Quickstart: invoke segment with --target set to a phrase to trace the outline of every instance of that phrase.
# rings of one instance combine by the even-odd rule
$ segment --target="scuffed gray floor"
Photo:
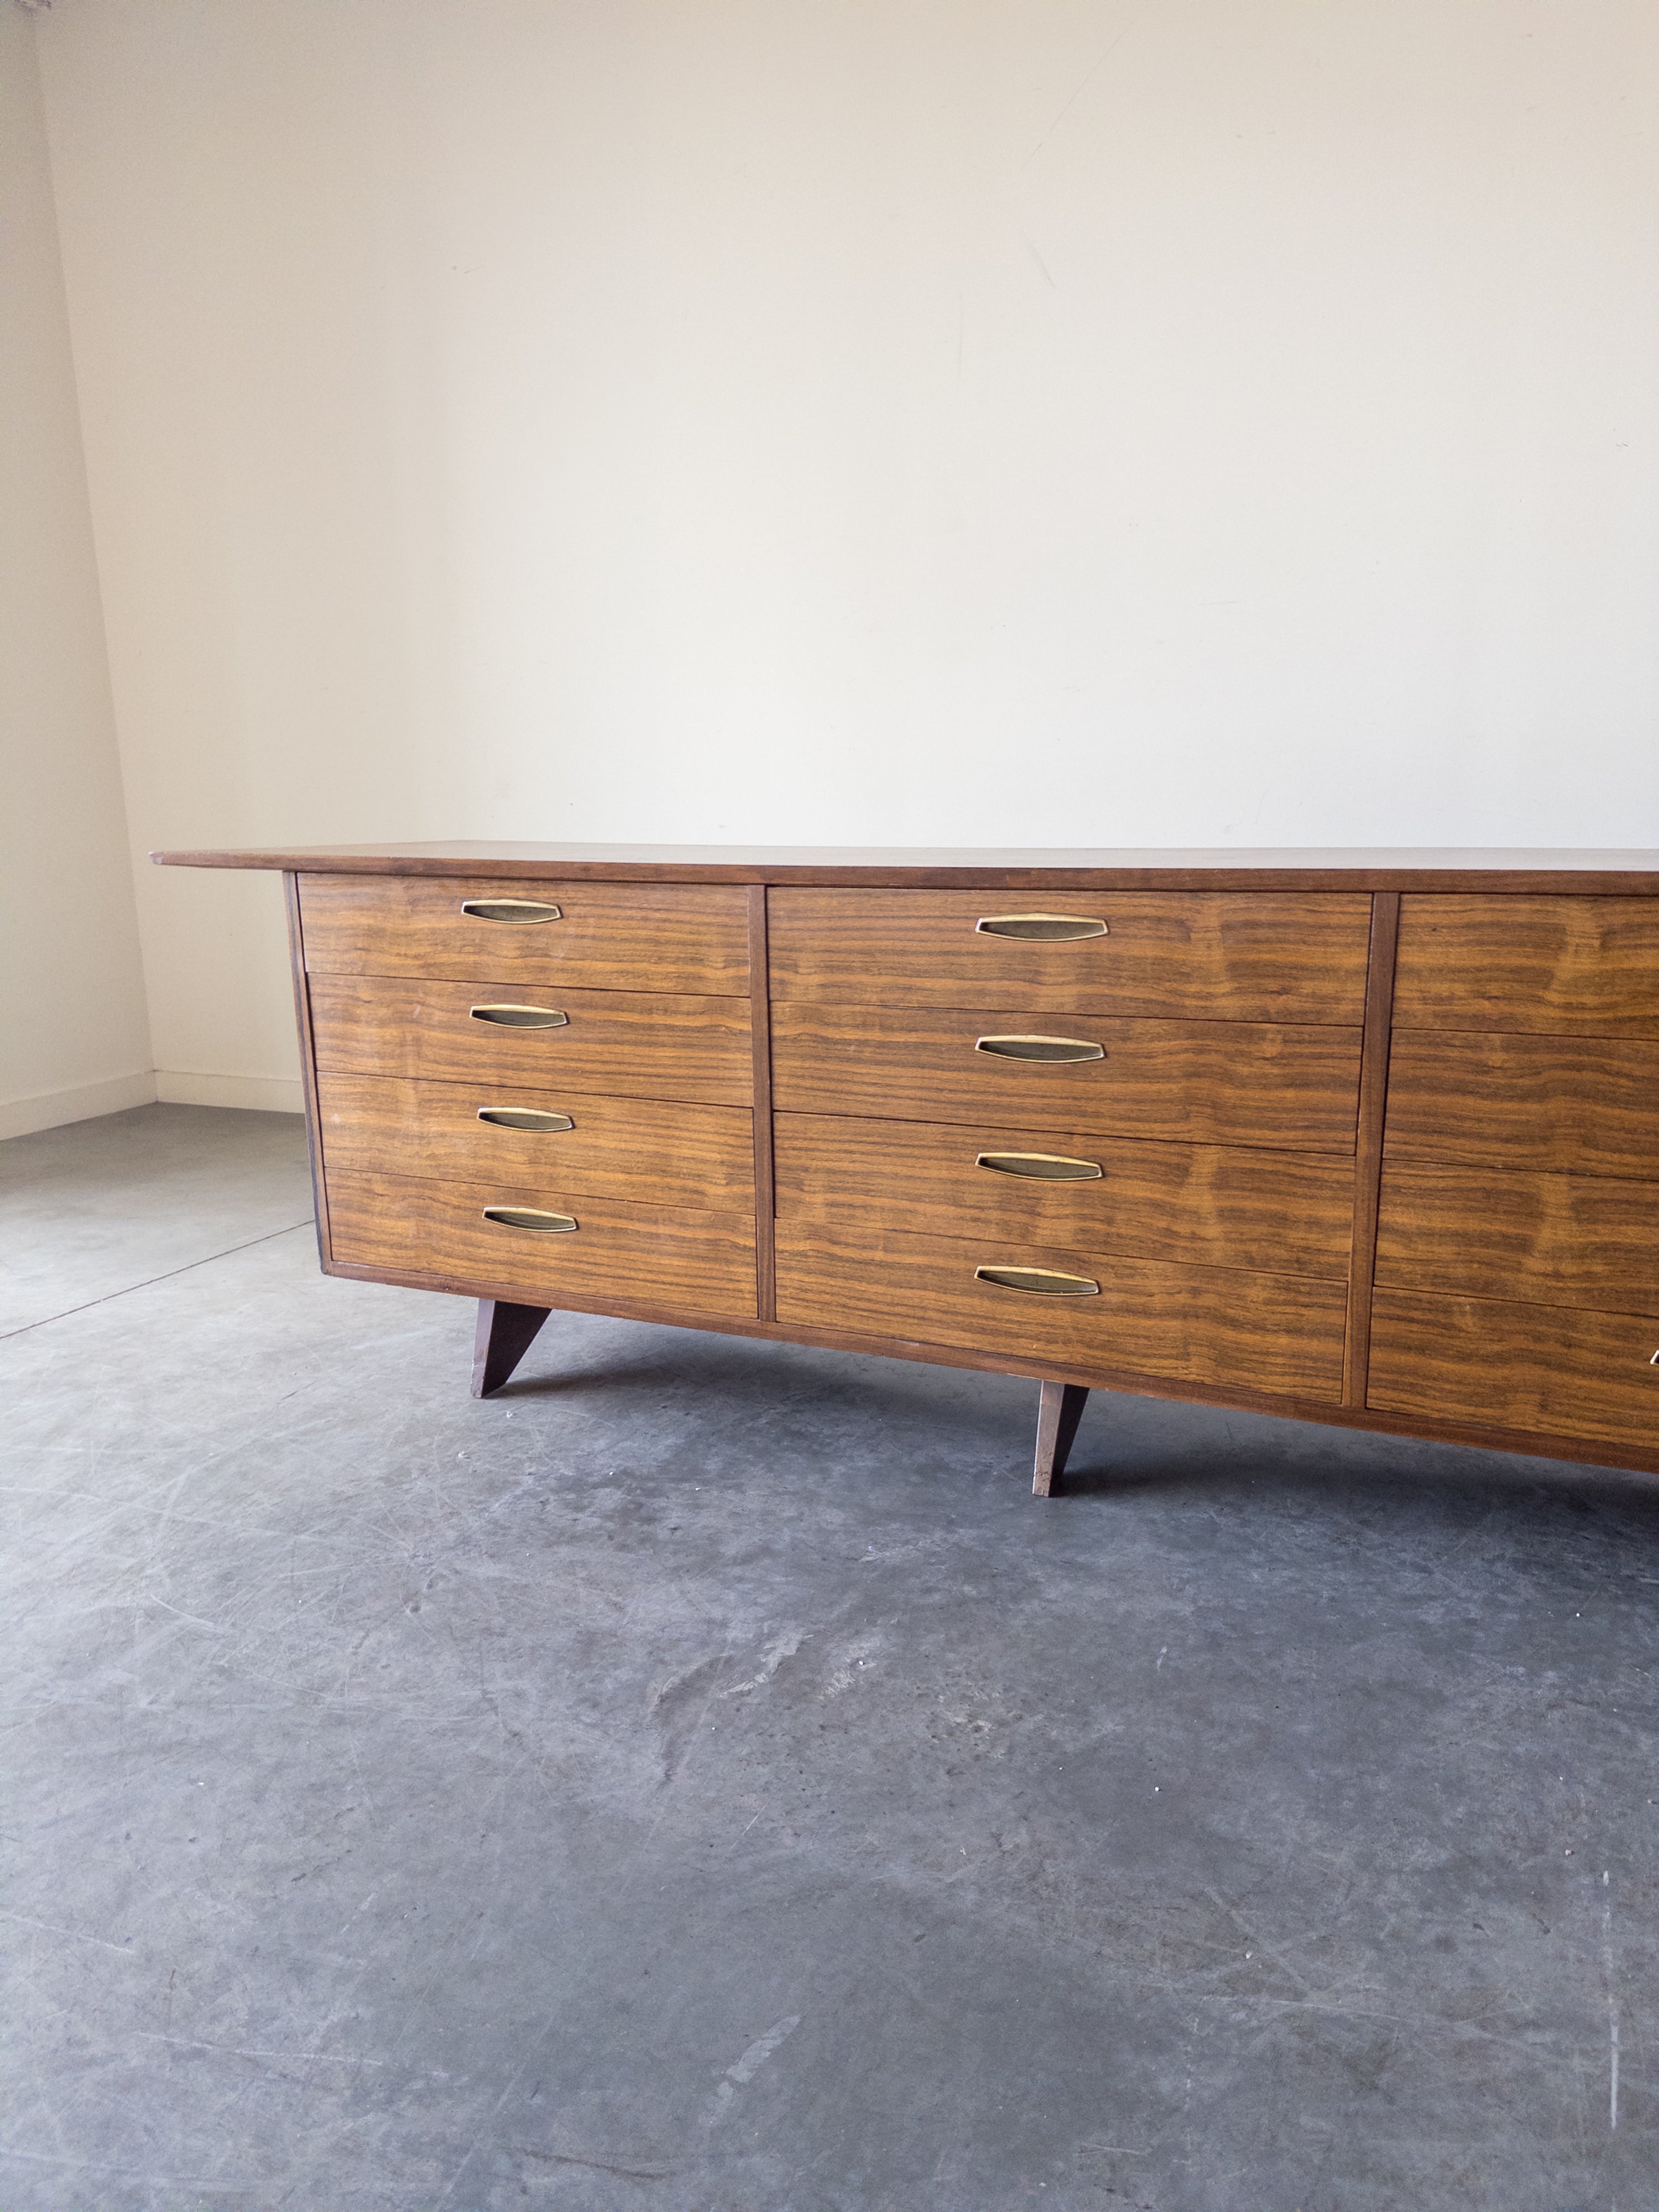
[[[0,1360],[9,1525],[5,1933],[13,1963],[0,2152],[5,2212],[1640,2212],[1659,2203],[1655,2117],[1657,1483],[1121,1398],[1091,1400],[1064,1499],[1029,1498],[1032,1384],[570,1316],[550,1321],[508,1393],[470,1401],[471,1309],[459,1301],[320,1278],[298,1127],[284,1118],[159,1107],[0,1146],[13,1305]]]

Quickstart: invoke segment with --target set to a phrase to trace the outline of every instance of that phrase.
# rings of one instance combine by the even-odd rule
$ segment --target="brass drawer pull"
[[[1103,1048],[1093,1042],[1060,1037],[1014,1035],[981,1036],[975,1041],[975,1050],[1001,1058],[1042,1063],[1067,1063],[1101,1060],[1106,1056]]]
[[[975,1164],[979,1168],[1026,1179],[1065,1182],[1102,1179],[1104,1171],[1099,1163],[1085,1159],[1039,1153],[990,1152],[978,1153]]]
[[[1108,924],[1103,919],[1039,914],[981,917],[975,923],[975,932],[1001,938],[1042,943],[1053,943],[1103,937],[1109,934]]]
[[[981,1266],[975,1269],[975,1279],[997,1286],[1029,1294],[1084,1296],[1099,1294],[1100,1284],[1092,1279],[1044,1269],[1018,1267]]]
[[[556,1112],[498,1107],[482,1107],[477,1109],[477,1118],[481,1122],[519,1131],[550,1133],[571,1131],[575,1126],[570,1115]]]
[[[566,1233],[576,1231],[579,1225],[575,1217],[538,1209],[507,1206],[492,1206],[483,1209],[483,1218],[492,1223],[537,1233]]]
[[[520,925],[542,923],[562,918],[561,908],[557,904],[510,897],[466,900],[462,902],[460,912],[470,917],[490,921]]]
[[[562,1011],[526,1005],[506,1004],[474,1005],[470,1010],[471,1018],[496,1025],[523,1029],[548,1029],[568,1025],[568,1016]]]

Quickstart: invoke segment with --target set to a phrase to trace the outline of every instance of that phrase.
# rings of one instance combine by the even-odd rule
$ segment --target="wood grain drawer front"
[[[845,1233],[909,1228],[945,1236],[1015,1238],[1103,1253],[1346,1279],[1353,1193],[1353,1168],[1341,1160],[1238,1149],[1118,1139],[1085,1133],[780,1114],[775,1122],[777,1215],[793,1228]]]
[[[1659,1367],[1649,1364],[1659,1343],[1659,1323],[1649,1316],[1593,1313],[1484,1299],[1430,1297],[1379,1288],[1374,1296],[1367,1403],[1372,1409],[1438,1420],[1570,1438],[1577,1436],[1651,1452],[1659,1447]]]
[[[745,995],[750,990],[746,894],[742,885],[662,885],[307,875],[299,880],[306,965],[312,974],[420,976],[464,981],[480,973],[522,983],[697,995]]]
[[[1559,896],[1469,896],[1425,895],[1402,897],[1394,1007],[1395,1027],[1659,1039],[1659,899]]]
[[[1389,1159],[1407,1158],[1644,1181],[1659,1181],[1659,1045],[1640,1042],[1395,1031],[1390,1051],[1385,1149]]]
[[[1352,1154],[1355,1142],[1360,1036],[1358,1029],[1105,1018],[1023,1009],[980,1013],[783,1003],[773,1009],[773,1093],[777,1110],[874,1118],[1059,1127],[1128,1137]],[[981,1038],[1046,1035],[1098,1048],[1101,1057],[1071,1061],[1023,1060],[975,1048]]]
[[[472,1009],[508,1006],[523,999],[526,985],[501,979],[470,983],[313,975],[308,986],[319,1070],[469,1084],[498,1082],[519,1087],[740,1106],[751,1102],[752,1069],[748,1001],[731,997],[686,998],[608,992],[539,991],[532,1005],[565,1019],[554,1027],[516,1027],[476,1017]]]
[[[611,1197],[660,1206],[753,1212],[754,1188],[752,1120],[748,1110],[496,1085],[413,1081],[324,1073],[318,1080],[318,1119],[325,1169],[374,1174],[388,1170],[422,1179],[525,1184],[550,1180],[585,1197]]]
[[[1209,1388],[1253,1390],[1333,1403],[1340,1395],[1346,1295],[1340,1284],[1107,1257],[1096,1251],[989,1239],[963,1240],[892,1231],[825,1236],[779,1224],[776,1261],[778,1316],[787,1323],[879,1334],[1121,1376],[1139,1374]],[[984,1267],[1097,1283],[1094,1293],[1042,1293],[979,1279],[975,1269]]]
[[[753,1220],[741,1214],[656,1208],[587,1197],[560,1185],[444,1182],[343,1171],[327,1177],[333,1261],[396,1273],[428,1273],[443,1278],[448,1289],[519,1292],[525,1302],[556,1306],[567,1300],[594,1305],[666,1304],[701,1312],[751,1317],[757,1313]],[[486,1207],[576,1222],[574,1230],[540,1229],[486,1218]]]
[[[1364,1000],[1370,902],[1366,895],[882,890],[774,889],[768,900],[772,996],[830,1004],[957,1007],[1024,1001],[1068,1012],[1286,1023],[1359,1023]]]
[[[1394,1287],[1659,1316],[1659,1183],[1395,1163],[1385,1165],[1381,1190],[1376,1280]]]

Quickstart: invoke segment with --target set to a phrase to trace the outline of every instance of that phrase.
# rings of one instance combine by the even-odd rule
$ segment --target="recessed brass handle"
[[[1106,1056],[1103,1047],[1093,1042],[1061,1037],[1013,1035],[981,1036],[975,1041],[975,1050],[1001,1058],[1041,1063],[1066,1063],[1100,1060]]]
[[[1032,1152],[988,1152],[978,1153],[975,1164],[979,1168],[1026,1179],[1065,1182],[1102,1179],[1103,1172],[1101,1164],[1085,1159]]]
[[[553,1133],[571,1131],[575,1126],[570,1115],[556,1112],[499,1107],[483,1107],[477,1109],[479,1121],[518,1131]]]
[[[975,1279],[1000,1287],[1030,1294],[1082,1296],[1099,1294],[1100,1284],[1092,1279],[1048,1270],[1013,1266],[981,1266],[975,1268]]]
[[[496,1025],[523,1029],[548,1029],[568,1025],[568,1017],[562,1011],[527,1005],[505,1004],[475,1005],[470,1008],[471,1018]]]
[[[492,1206],[483,1209],[483,1218],[498,1224],[538,1233],[566,1233],[576,1231],[579,1225],[575,1217],[538,1209],[507,1206]]]
[[[1052,943],[1103,937],[1109,934],[1108,924],[1103,919],[1039,914],[981,917],[975,923],[976,933],[1025,941]]]
[[[468,916],[489,921],[520,925],[543,923],[562,918],[561,907],[554,903],[508,897],[466,900],[462,902],[461,912]]]

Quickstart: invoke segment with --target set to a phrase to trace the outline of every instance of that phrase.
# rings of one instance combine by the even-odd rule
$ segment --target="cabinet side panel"
[[[767,886],[757,884],[748,890],[748,957],[751,989],[750,1004],[753,1101],[752,1109],[757,1293],[757,1313],[762,1320],[772,1320],[775,1314],[775,1135],[771,1091],[770,998],[769,963],[769,895]]]
[[[1364,1405],[1395,967],[1401,902],[1398,893],[1378,893],[1373,897],[1362,1051],[1350,1262],[1349,1292],[1344,1359],[1343,1403],[1352,1407]]]
[[[319,1261],[325,1268],[331,1263],[331,1252],[325,1178],[320,1144],[320,1121],[318,1109],[315,1060],[298,878],[292,872],[283,874],[284,897],[288,922],[292,977],[300,1051],[307,1146]]]

